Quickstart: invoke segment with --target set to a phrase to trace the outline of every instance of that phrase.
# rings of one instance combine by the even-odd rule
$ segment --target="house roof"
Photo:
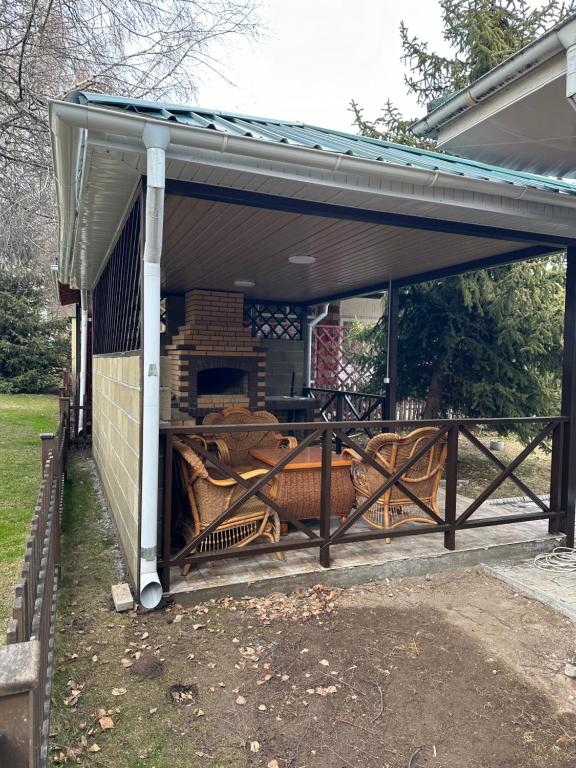
[[[519,80],[531,76],[535,70],[555,60],[559,55],[563,58],[576,42],[576,12],[568,16],[549,30],[464,88],[437,99],[429,104],[427,113],[410,128],[415,135],[442,139],[441,133],[443,129],[469,113],[477,110],[484,102],[493,101],[502,92],[510,92],[511,101],[518,98],[512,89]]]
[[[478,162],[447,154],[324,128],[301,122],[258,117],[199,107],[149,101],[77,90],[68,99],[74,102],[171,122],[181,125],[212,130],[239,137],[252,138],[268,142],[319,150],[410,168],[416,168],[468,178],[572,195],[576,195],[576,184]]]

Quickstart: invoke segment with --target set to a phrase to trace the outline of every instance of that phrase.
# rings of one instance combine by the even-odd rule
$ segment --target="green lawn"
[[[0,395],[0,643],[4,642],[5,628],[13,598],[13,587],[19,576],[24,548],[38,492],[40,479],[40,433],[54,431],[57,423],[58,409],[58,398],[48,395]]]

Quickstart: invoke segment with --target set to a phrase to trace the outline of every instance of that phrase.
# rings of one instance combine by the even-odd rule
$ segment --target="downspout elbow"
[[[307,322],[307,333],[306,340],[307,344],[306,357],[306,382],[308,387],[312,387],[312,329],[327,316],[329,309],[329,303],[324,303],[320,312]]]

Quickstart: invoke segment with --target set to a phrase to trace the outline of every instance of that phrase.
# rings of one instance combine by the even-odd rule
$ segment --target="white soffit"
[[[576,238],[576,196],[480,180],[471,182],[461,177],[430,173],[426,174],[427,184],[415,184],[414,179],[423,176],[400,171],[397,178],[369,173],[319,169],[282,161],[227,154],[218,151],[170,145],[167,158],[167,175],[169,179],[183,180],[344,206],[399,213],[458,222],[480,224],[569,238]],[[132,140],[124,140],[89,131],[87,135],[87,146],[70,274],[72,285],[92,289],[111,250],[140,178],[146,171],[144,149]],[[439,266],[443,258],[444,245],[424,231],[414,232],[403,230],[411,248],[419,249],[418,241],[427,247],[433,240],[437,243]],[[482,239],[483,246],[474,247],[472,258],[493,255],[495,251],[489,239]],[[422,271],[406,261],[397,277],[415,274]],[[466,248],[466,236],[450,235],[452,245]],[[517,243],[504,243],[498,252],[514,250]],[[338,279],[338,290],[345,289],[341,274]],[[429,254],[432,269],[435,255]]]
[[[576,111],[566,97],[566,58],[564,54],[561,67],[559,61],[549,62],[539,72],[535,72],[518,81],[444,126],[440,130],[438,141],[441,148],[481,162],[488,162],[508,168],[560,178],[576,178]]]
[[[256,284],[243,290],[246,295],[254,298],[314,303],[323,298],[350,292],[364,293],[371,287],[383,287],[389,280],[526,248],[523,243],[456,235],[275,211],[170,195],[166,200],[163,256],[162,261],[162,288],[165,293],[180,293],[195,288],[233,291],[236,280],[248,280]],[[304,254],[314,256],[314,263],[305,265],[290,264],[289,255]]]

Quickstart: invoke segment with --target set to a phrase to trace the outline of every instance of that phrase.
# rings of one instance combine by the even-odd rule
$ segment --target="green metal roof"
[[[323,128],[299,122],[256,117],[198,107],[142,100],[83,91],[75,91],[67,99],[77,103],[116,110],[175,122],[182,125],[218,131],[233,135],[327,151],[391,164],[437,171],[443,173],[553,192],[576,195],[576,184],[533,174],[516,171],[469,160],[446,154],[376,139]]]

